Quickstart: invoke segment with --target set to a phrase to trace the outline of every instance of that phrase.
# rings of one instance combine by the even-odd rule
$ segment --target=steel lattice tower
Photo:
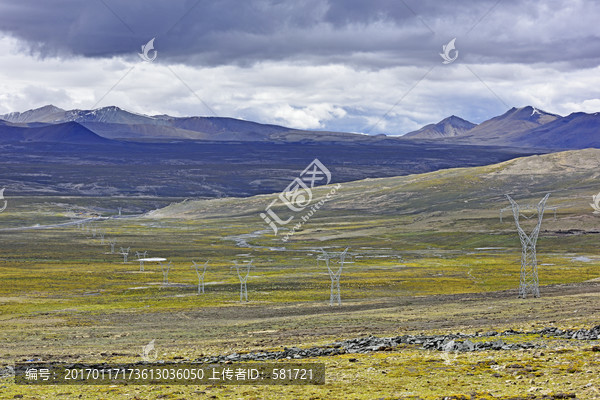
[[[169,284],[169,280],[168,275],[170,270],[172,266],[172,262],[170,260],[168,263],[164,263],[160,262],[159,263],[161,267],[161,270],[163,274],[163,285],[167,285]]]
[[[516,225],[522,247],[521,267],[519,293],[519,297],[526,298],[528,294],[538,297],[540,296],[539,289],[539,283],[537,267],[536,249],[536,245],[542,221],[545,208],[545,204],[551,193],[549,193],[534,207],[525,207],[526,209],[537,209],[537,223],[530,235],[527,235],[521,227],[519,222],[519,218],[521,213],[521,209],[517,203],[508,195],[506,195],[511,204]]]
[[[204,278],[206,271],[208,263],[208,261],[205,262],[202,269],[202,273],[200,273],[199,263],[198,265],[195,261],[192,261],[193,265],[192,268],[195,268],[197,274],[198,280],[198,294],[203,294],[204,292]],[[247,294],[246,297],[247,299]]]
[[[137,259],[140,263],[140,272],[144,272],[144,263],[143,259],[147,257],[147,251],[142,252],[136,251],[136,255]]]
[[[234,261],[235,266],[233,267],[236,269],[240,282],[240,302],[248,302],[247,285],[247,281],[249,276],[250,270],[253,266],[251,261],[245,265],[246,268],[245,275],[242,273],[244,266],[238,265],[236,261]]]
[[[340,279],[343,267],[344,261],[348,248],[346,248],[343,252],[339,253],[328,253],[321,249],[322,253],[324,253],[317,258],[317,264],[319,260],[324,260],[326,263],[329,275],[331,280],[330,299],[330,305],[334,305],[336,303],[341,306],[341,298]],[[337,271],[333,271],[330,267],[330,263],[329,262],[331,258],[337,258],[339,255],[340,261],[339,267]]]

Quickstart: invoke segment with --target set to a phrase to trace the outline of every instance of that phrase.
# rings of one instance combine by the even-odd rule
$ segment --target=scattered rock
[[[537,334],[543,336],[552,336],[580,340],[596,340],[600,334],[600,324],[590,329],[564,330],[554,327],[547,327],[537,331],[523,332],[512,329],[502,332],[491,332],[471,334],[465,334],[459,333],[443,335],[406,335],[383,338],[372,335],[335,342],[328,345],[303,349],[296,347],[285,348],[280,351],[267,351],[251,353],[225,355],[208,357],[204,356],[195,360],[196,362],[209,363],[229,363],[243,361],[260,361],[290,359],[299,359],[339,355],[344,354],[361,354],[380,351],[391,351],[398,348],[398,346],[417,345],[424,349],[448,352],[470,352],[490,350],[507,350],[532,349],[540,346],[529,342],[519,343],[506,343],[499,337],[512,335]],[[474,342],[469,339],[495,337],[494,341],[480,341]],[[506,368],[525,368],[518,364],[514,364]],[[592,351],[600,351],[600,346],[593,346]],[[498,364],[495,362],[488,365]]]
[[[456,341],[452,340],[451,341],[445,344],[443,344],[441,350],[447,352],[454,351],[455,349],[455,342]]]
[[[600,324],[590,329],[568,330],[562,330],[558,328],[554,327],[547,327],[542,329],[538,331],[530,332],[533,333],[540,334],[540,335],[560,337],[568,339],[587,340],[598,340],[600,337]]]
[[[13,366],[7,366],[3,368],[1,366],[0,369],[0,378],[8,377],[16,375],[15,374],[15,372]]]
[[[555,393],[552,398],[555,399],[567,399],[576,398],[576,395],[573,393]]]
[[[498,364],[495,360],[491,359],[493,360],[478,361],[476,365],[482,367],[486,367],[497,366]]]

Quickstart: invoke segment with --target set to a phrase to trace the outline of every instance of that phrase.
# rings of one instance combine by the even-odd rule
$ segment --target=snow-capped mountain
[[[57,124],[74,121],[81,123],[96,122],[109,123],[132,124],[166,125],[165,116],[159,116],[155,117],[129,112],[115,106],[110,106],[92,110],[82,110],[76,109],[67,111],[52,105],[47,105],[39,108],[20,113],[16,112],[1,115],[0,119],[15,123],[31,123],[36,122]]]
[[[150,116],[130,112],[113,106],[92,110],[66,110],[50,105],[36,109],[0,115],[0,127],[4,129],[13,126],[36,128],[73,122],[104,138],[111,139],[125,139],[129,141],[152,141],[175,140],[289,143],[308,142],[373,143],[391,143],[401,140],[429,140],[466,145],[481,145],[552,149],[576,149],[588,147],[600,147],[600,119],[597,114],[575,113],[565,117],[550,113],[531,106],[512,108],[505,113],[477,125],[454,115],[401,137],[374,136],[340,132],[307,131],[231,118],[211,117],[174,117],[167,115]]]
[[[561,116],[549,113],[531,106],[519,108],[512,108],[502,115],[495,117],[483,122],[459,137],[461,141],[471,141],[502,145],[504,144],[511,145],[515,144],[513,137],[519,134],[539,127],[562,117]]]
[[[144,140],[169,140],[178,139],[191,140],[263,142],[268,141],[279,142],[308,140],[313,141],[378,141],[382,138],[342,132],[319,132],[298,130],[276,125],[262,124],[254,122],[231,118],[213,117],[174,117],[167,115],[161,115],[151,116],[134,113],[113,106],[92,110],[70,110],[66,111],[53,106],[45,106],[41,108],[20,113],[9,113],[0,117],[8,122],[53,124],[69,122],[76,122],[103,137],[111,139]]]
[[[47,105],[42,107],[22,112],[14,112],[2,115],[0,115],[0,119],[14,123],[30,123],[35,122],[56,123],[65,122],[62,118],[65,112],[66,111],[53,105]]]
[[[443,124],[448,118],[435,125],[429,125],[418,131],[411,132],[409,138],[434,139],[448,143],[517,147],[524,148],[553,150],[558,149],[580,149],[592,147],[600,148],[600,113],[589,114],[581,112],[571,114],[565,117],[547,112],[531,106],[519,108],[512,108],[502,115],[492,118],[461,133],[454,135],[442,135]]]
[[[600,148],[600,113],[596,113],[590,114],[581,112],[577,112],[550,122],[520,135],[514,139],[519,141],[523,146],[540,147],[548,146],[548,144],[555,148],[582,148],[593,147]]]

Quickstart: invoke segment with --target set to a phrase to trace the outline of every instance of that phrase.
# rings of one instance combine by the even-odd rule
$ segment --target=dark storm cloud
[[[599,43],[594,27],[590,26],[573,9],[597,15],[597,7],[592,3],[574,2],[567,7],[559,1],[536,2],[484,0],[480,1],[350,0],[318,0],[296,1],[261,0],[178,0],[174,1],[154,0],[57,0],[53,1],[22,0],[0,3],[0,31],[25,41],[32,50],[42,55],[74,55],[94,56],[130,55],[151,38],[157,37],[155,44],[162,58],[195,65],[249,64],[266,60],[291,60],[313,64],[338,62],[374,68],[396,65],[421,65],[439,61],[436,53],[451,37],[458,37],[457,46],[463,46],[462,59],[467,61],[540,63],[561,61],[576,65],[596,65],[600,56]]]
[[[242,50],[246,46],[251,48],[262,47],[265,52],[269,51],[269,41],[277,42],[278,36],[292,30],[309,30],[319,21],[319,1],[305,2],[301,5],[288,2],[223,0],[219,1],[195,1],[133,0],[125,2],[110,0],[63,0],[43,3],[38,0],[24,0],[12,4],[0,3],[0,30],[27,41],[39,51],[49,53],[66,51],[87,56],[122,54],[130,52],[153,36],[160,37],[166,50],[172,54],[193,57],[200,54],[216,58],[223,53],[227,59],[231,48],[239,51],[241,59],[246,56]]]

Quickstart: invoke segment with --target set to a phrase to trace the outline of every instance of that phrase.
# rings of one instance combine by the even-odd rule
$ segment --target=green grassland
[[[125,362],[140,360],[141,347],[154,338],[160,359],[167,360],[295,346],[307,347],[365,335],[388,336],[409,333],[441,333],[536,328],[553,325],[563,328],[590,327],[599,324],[600,218],[592,213],[591,196],[599,191],[600,151],[587,150],[520,159],[486,167],[446,170],[426,174],[343,183],[337,194],[285,243],[258,216],[276,195],[176,202],[183,199],[130,199],[55,197],[9,198],[9,206],[0,216],[0,366],[31,359],[58,361]],[[7,379],[0,381],[0,398],[116,398],[266,398],[365,399],[378,398],[437,399],[456,394],[474,398],[542,397],[561,392],[577,393],[578,398],[599,398],[600,356],[591,350],[593,343],[524,337],[513,340],[536,341],[545,347],[528,351],[480,352],[460,355],[448,365],[439,353],[408,346],[388,352],[328,357],[309,361],[326,362],[327,385],[310,387],[211,386],[136,386],[84,388],[75,386],[18,387]],[[520,204],[538,202],[546,192],[552,192],[548,205],[558,207],[556,215],[547,211],[537,245],[541,299],[517,299],[521,249],[510,210],[500,222],[499,210],[508,205],[502,194],[511,192]],[[128,264],[117,254],[110,254],[110,247],[74,225],[43,229],[13,229],[70,221],[66,208],[73,205],[104,216],[114,215],[118,204],[133,210],[151,209],[158,203],[165,208],[132,218],[110,219],[92,222],[93,228],[118,241],[115,248],[132,247]],[[339,251],[349,246],[352,255],[344,266],[341,282],[342,306],[329,306],[330,280],[324,263],[315,260],[321,248]],[[239,302],[239,282],[232,261],[254,261],[248,282],[248,304]],[[141,273],[133,252],[148,251],[150,257],[166,257],[173,263],[166,286],[159,265],[148,262]],[[209,261],[204,294],[197,294],[197,278],[191,261]],[[315,197],[323,196],[330,188],[316,188]],[[245,239],[249,246],[239,245],[240,235],[251,235]],[[281,207],[274,209],[283,217],[291,215]],[[532,228],[532,221],[524,220],[525,228]]]

